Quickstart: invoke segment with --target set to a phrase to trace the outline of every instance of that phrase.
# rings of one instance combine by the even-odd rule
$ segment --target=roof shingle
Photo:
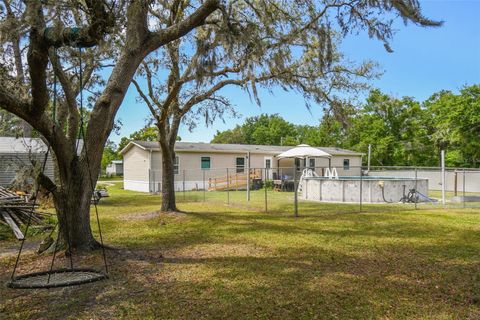
[[[293,148],[293,146],[281,146],[261,145],[227,144],[218,144],[198,142],[176,142],[175,147],[175,151],[192,152],[228,152],[237,153],[241,152],[262,153],[267,153],[278,154]],[[328,153],[333,156],[347,155],[352,156],[360,156],[364,154],[354,151],[333,147],[316,147],[319,149]],[[131,142],[147,150],[160,151],[160,148],[158,142],[150,141],[140,141],[136,140]],[[126,151],[127,148],[123,149]]]

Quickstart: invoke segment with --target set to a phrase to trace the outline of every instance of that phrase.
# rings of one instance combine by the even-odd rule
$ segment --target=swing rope
[[[83,48],[79,47],[79,62],[80,66],[79,71],[80,100],[80,130],[79,134],[83,140],[83,146],[85,150],[85,156],[87,167],[88,176],[92,192],[95,192],[95,184],[92,177],[89,158],[88,155],[87,145],[85,142],[84,118],[83,95],[83,89],[82,55],[82,49]],[[103,243],[103,239],[99,217],[98,209],[96,201],[93,202],[94,205],[96,216],[99,233],[100,241],[104,263],[105,273],[108,274],[108,269],[105,248]]]
[[[65,222],[66,234],[70,264],[70,269],[65,269],[53,270],[60,236],[60,228],[59,228],[49,271],[33,273],[15,277],[15,274],[18,267],[20,258],[36,205],[39,191],[39,184],[37,183],[33,201],[25,231],[25,235],[22,240],[13,271],[10,280],[9,286],[13,288],[46,288],[59,287],[87,283],[104,279],[108,277],[108,267],[97,205],[94,200],[94,204],[105,270],[105,274],[98,274],[98,272],[92,269],[74,269],[70,235],[68,224],[68,215],[63,211]],[[77,156],[80,138],[83,139],[83,145],[89,181],[92,192],[95,192],[95,184],[92,177],[87,147],[85,141],[83,95],[83,77],[82,54],[82,48],[79,47],[79,73],[80,115],[80,128],[77,139],[75,151]],[[53,125],[52,124],[53,139],[55,139],[56,122],[57,92],[57,74],[54,67],[53,96],[53,109],[52,113]],[[51,144],[47,143],[48,147],[43,162],[41,173],[44,174],[49,155],[51,151]],[[61,191],[65,189],[61,178],[60,183]],[[49,283],[53,274],[55,278],[54,283]],[[55,229],[59,225],[58,222],[48,237],[50,237]],[[63,197],[64,207],[67,208],[65,196]],[[47,274],[46,285],[42,280]],[[57,58],[57,49],[54,47],[54,54]],[[66,196],[68,197],[70,189],[68,186]]]
[[[53,109],[52,113],[53,125],[52,124],[53,139],[55,139],[56,121],[56,106],[58,93],[57,92],[57,74],[54,69],[54,78],[53,101]],[[63,217],[65,221],[65,224],[68,250],[69,254],[70,268],[72,270],[74,269],[73,260],[73,256],[71,250],[71,246],[70,235],[68,231],[69,230],[68,225],[68,217],[66,213],[67,212],[63,212]],[[58,245],[60,237],[61,231],[60,233],[60,226],[56,238],[54,250],[50,267],[47,280],[47,284],[50,283],[52,271],[53,269],[57,251],[58,251]],[[60,180],[60,186],[62,191],[65,190],[63,184],[62,179],[58,179]],[[57,50],[58,49],[54,48],[54,53],[55,59],[57,56]],[[64,208],[66,208],[66,201],[64,197],[63,200]],[[69,193],[69,190],[67,190],[67,198]]]

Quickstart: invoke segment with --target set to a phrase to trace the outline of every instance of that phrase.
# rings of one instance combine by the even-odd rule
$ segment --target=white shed
[[[123,161],[121,160],[113,160],[107,165],[106,170],[106,174],[109,176],[122,176],[123,174]]]

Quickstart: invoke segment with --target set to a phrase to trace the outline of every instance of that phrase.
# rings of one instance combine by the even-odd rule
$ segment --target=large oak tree
[[[412,0],[354,1],[325,0],[321,1],[232,1],[232,2],[210,16],[207,23],[197,28],[186,37],[173,41],[149,57],[142,63],[135,86],[140,96],[148,107],[159,132],[159,143],[162,153],[162,211],[176,211],[174,180],[174,146],[181,121],[191,128],[203,117],[209,122],[228,111],[235,112],[234,103],[221,93],[226,86],[236,86],[248,92],[255,101],[260,104],[257,87],[270,89],[276,87],[299,92],[304,96],[308,108],[312,102],[327,105],[336,114],[344,113],[343,106],[348,105],[341,100],[347,94],[355,94],[365,87],[363,80],[372,76],[372,63],[352,64],[338,49],[342,38],[350,33],[366,30],[370,36],[383,42],[386,48],[390,50],[388,42],[393,35],[391,16],[397,16],[422,26],[437,26],[441,24],[422,17],[419,2]],[[165,25],[172,25],[184,19],[188,8],[185,3],[179,2],[177,9],[158,16]]]
[[[150,1],[142,0],[120,1],[94,0],[72,1],[4,0],[2,6],[1,45],[0,52],[0,107],[26,121],[37,131],[51,147],[57,163],[57,178],[53,182],[45,176],[39,177],[41,184],[52,192],[58,216],[61,239],[65,240],[68,234],[73,249],[89,250],[99,246],[93,236],[90,225],[90,200],[101,162],[103,148],[114,125],[114,119],[138,66],[146,56],[164,45],[185,35],[193,29],[205,23],[207,17],[220,7],[220,0],[189,1],[184,19],[168,26],[162,23],[156,16],[175,9],[177,1]],[[88,121],[85,126],[86,134],[82,150],[78,156],[76,150],[78,133],[82,122],[78,107],[79,85],[85,83],[91,108]],[[53,76],[53,69],[61,89],[54,122],[51,114]],[[83,47],[82,82],[79,78],[79,52],[77,47]],[[7,17],[13,15],[16,23],[14,28],[7,24]],[[110,67],[107,78],[101,68],[106,65]],[[19,75],[20,70],[24,71],[23,80]]]
[[[285,42],[306,41],[297,36],[309,34],[310,41],[315,42],[314,34],[318,39],[318,54],[327,63],[332,50],[322,45],[330,43],[330,25],[323,20],[331,16],[331,22],[344,34],[363,27],[373,36],[387,44],[392,33],[391,22],[386,16],[391,12],[420,25],[439,25],[421,16],[418,0],[285,1],[215,0],[87,0],[77,1],[3,0],[0,13],[2,19],[0,27],[0,107],[22,119],[32,126],[50,146],[55,156],[57,167],[56,179],[52,181],[43,175],[39,177],[40,183],[52,192],[59,221],[60,239],[65,240],[68,234],[73,248],[87,250],[98,247],[90,226],[90,201],[97,174],[101,164],[102,152],[114,125],[114,119],[139,65],[150,55],[166,45],[169,50],[179,45],[177,41],[199,26],[211,25],[216,27],[214,34],[243,50],[247,49],[252,40],[258,41],[264,49]],[[90,112],[85,128],[86,136],[79,156],[76,151],[78,133],[83,122],[78,111],[80,84],[85,84]],[[52,90],[54,79],[58,79],[60,89],[55,120],[52,116]],[[253,55],[255,63],[251,71],[239,73],[243,77],[257,71],[255,49]],[[208,73],[215,71],[216,62],[207,58]],[[203,58],[212,53],[206,48],[199,52]],[[273,67],[283,62],[272,55]],[[204,37],[206,46],[216,37]],[[266,38],[251,39],[250,32]],[[80,77],[80,54],[78,47],[83,48]],[[164,85],[172,89],[176,82],[169,82]],[[240,61],[251,65],[247,56]]]

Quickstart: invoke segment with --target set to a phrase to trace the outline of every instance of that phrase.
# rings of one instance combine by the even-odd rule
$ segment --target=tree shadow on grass
[[[471,286],[480,265],[479,261],[468,264],[459,262],[437,261],[420,254],[406,246],[398,246],[395,251],[385,247],[374,255],[357,255],[307,246],[279,252],[258,252],[252,247],[251,255],[245,256],[243,251],[239,255],[223,256],[217,251],[206,251],[201,254],[180,253],[163,257],[153,250],[122,251],[113,259],[111,279],[101,283],[67,289],[26,293],[31,298],[40,299],[33,303],[31,316],[37,318],[50,318],[52,314],[59,317],[75,314],[80,318],[102,317],[113,318],[203,318],[207,319],[288,318],[358,319],[387,317],[392,318],[435,318],[445,316],[467,318],[480,314],[475,299],[479,291]],[[38,301],[51,306],[49,310],[41,309]],[[437,246],[436,251],[451,251],[445,246]],[[22,303],[27,304],[26,298]]]
[[[480,266],[478,254],[480,239],[477,230],[464,224],[446,223],[438,217],[420,216],[413,214],[342,214],[331,211],[311,217],[294,218],[256,212],[239,212],[233,209],[214,212],[187,212],[188,221],[184,223],[171,223],[157,230],[158,221],[150,220],[128,225],[130,229],[145,227],[134,241],[129,239],[133,234],[115,235],[119,244],[127,243],[129,248],[108,252],[111,274],[110,280],[83,286],[51,290],[15,291],[1,287],[0,292],[0,311],[9,319],[63,319],[69,316],[81,318],[229,318],[234,319],[257,318],[322,318],[326,319],[405,318],[478,318],[480,293],[478,270]],[[101,266],[100,257],[84,257],[83,264]],[[122,221],[107,232],[122,232]],[[7,270],[1,270],[0,275],[2,282],[8,279]],[[35,262],[31,261],[29,267],[35,267]]]

